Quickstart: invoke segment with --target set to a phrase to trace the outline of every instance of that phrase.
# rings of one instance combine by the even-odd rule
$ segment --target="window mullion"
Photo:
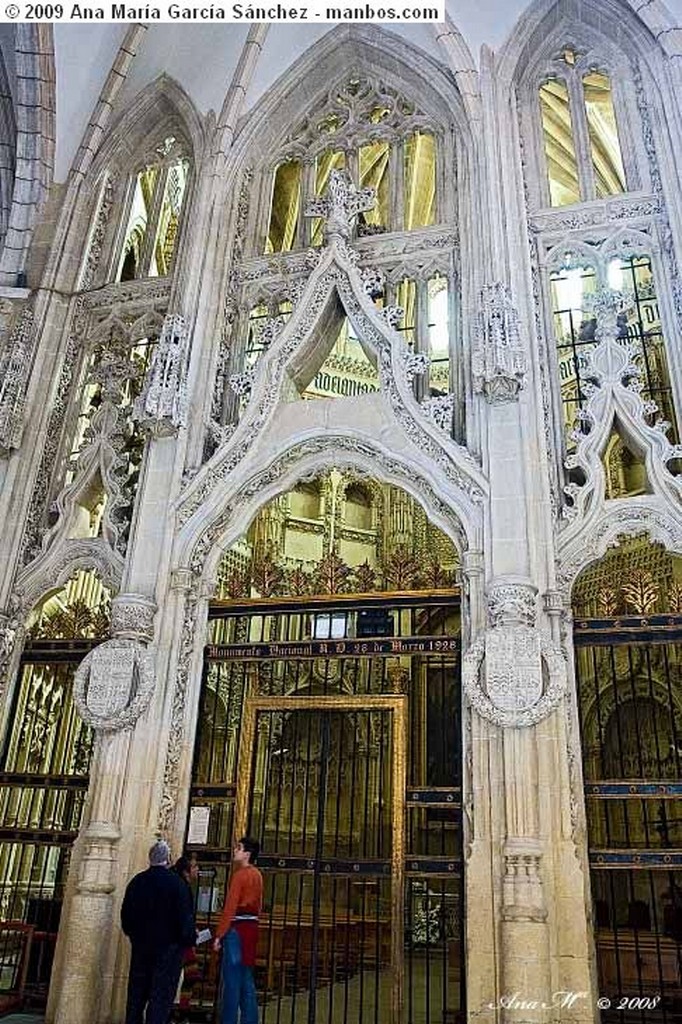
[[[429,326],[428,279],[419,277],[416,282],[415,295],[415,351],[427,354],[430,362]],[[428,392],[430,376],[430,367],[423,375],[416,375],[414,379],[415,393],[418,401],[422,400]]]
[[[403,139],[391,144],[389,160],[389,180],[390,190],[388,231],[404,231],[404,175],[403,170],[404,164]]]
[[[450,390],[455,396],[453,416],[453,430],[455,439],[464,444],[465,425],[464,420],[465,393],[464,364],[459,313],[460,309],[459,296],[457,292],[458,282],[456,273],[451,272],[446,275],[448,291],[448,350],[450,373]]]
[[[312,239],[313,219],[304,217],[305,207],[309,199],[313,198],[315,194],[316,178],[316,160],[304,163],[302,167],[301,184],[301,201],[299,205],[299,213],[298,236],[302,243],[302,247],[304,248],[310,245]]]
[[[133,174],[127,180],[121,190],[123,194],[121,205],[123,213],[119,220],[112,249],[113,256],[107,280],[112,279],[118,282],[125,257],[125,247],[128,229],[137,183],[137,174]]]
[[[567,77],[577,162],[582,202],[596,199],[596,186],[594,173],[582,82],[582,72],[577,71]]]
[[[395,177],[395,210],[396,212],[395,229],[399,231],[407,230],[408,224],[406,205],[406,190],[404,190],[404,146],[406,146],[406,139],[402,138],[395,144],[395,154],[397,167]]]
[[[163,165],[159,170],[159,175],[154,190],[142,252],[138,277],[148,277],[150,270],[159,227],[163,200],[166,190],[166,186],[170,169],[168,165]]]
[[[346,156],[346,164],[348,172],[353,182],[360,188],[360,178],[359,153],[357,149],[345,150]]]

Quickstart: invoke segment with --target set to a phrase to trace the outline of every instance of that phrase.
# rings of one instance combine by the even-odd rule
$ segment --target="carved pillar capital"
[[[482,551],[469,549],[463,552],[461,560],[461,567],[462,575],[468,579],[484,576],[485,566],[484,554]]]
[[[120,594],[112,599],[111,606],[111,635],[115,638],[134,640],[147,644],[152,642],[154,635],[154,626],[153,622],[157,607],[156,603],[151,599],[143,595],[127,593]]]

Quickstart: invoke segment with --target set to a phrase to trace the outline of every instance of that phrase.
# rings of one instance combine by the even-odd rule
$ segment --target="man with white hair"
[[[196,932],[190,889],[179,875],[168,870],[171,861],[169,845],[159,840],[149,850],[149,869],[136,875],[128,884],[121,909],[121,922],[124,933],[129,937],[132,945],[125,1024],[167,1024],[172,1008],[181,970],[183,951],[196,943]]]

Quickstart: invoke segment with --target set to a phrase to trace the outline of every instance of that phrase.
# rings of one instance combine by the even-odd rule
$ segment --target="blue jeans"
[[[238,1015],[241,1010],[241,1024],[258,1024],[258,1007],[253,968],[241,964],[241,941],[235,929],[230,929],[223,940],[222,962],[223,992],[221,1024],[238,1024]]]

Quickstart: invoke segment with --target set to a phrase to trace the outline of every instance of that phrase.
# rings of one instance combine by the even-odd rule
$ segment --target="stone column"
[[[119,595],[112,603],[112,639],[101,644],[84,659],[74,679],[74,698],[80,714],[96,735],[85,824],[76,845],[60,927],[47,1019],[59,1024],[94,1024],[106,1008],[105,972],[112,934],[118,926],[114,919],[114,898],[118,877],[118,846],[121,835],[121,813],[133,727],[152,699],[155,684],[153,658],[146,646],[153,637],[154,602],[138,594]]]
[[[528,1014],[523,1002],[530,999],[550,1000],[552,988],[547,902],[543,877],[544,846],[540,820],[538,751],[534,725],[551,714],[563,698],[566,684],[566,668],[560,648],[535,628],[536,588],[524,577],[499,577],[488,586],[488,629],[473,642],[464,659],[464,687],[477,715],[497,729],[476,727],[480,739],[489,741],[488,764],[491,809],[496,817],[483,841],[491,843],[491,856],[498,835],[502,857],[501,886],[494,899],[499,920],[500,953],[497,992],[490,978],[488,999],[479,985],[479,1012],[491,1007],[503,1021],[518,1022],[527,1020]],[[501,804],[494,793],[501,784]],[[536,1018],[540,1021],[549,1019],[548,1011]],[[478,788],[478,801],[484,797]],[[477,804],[477,817],[483,809]]]

